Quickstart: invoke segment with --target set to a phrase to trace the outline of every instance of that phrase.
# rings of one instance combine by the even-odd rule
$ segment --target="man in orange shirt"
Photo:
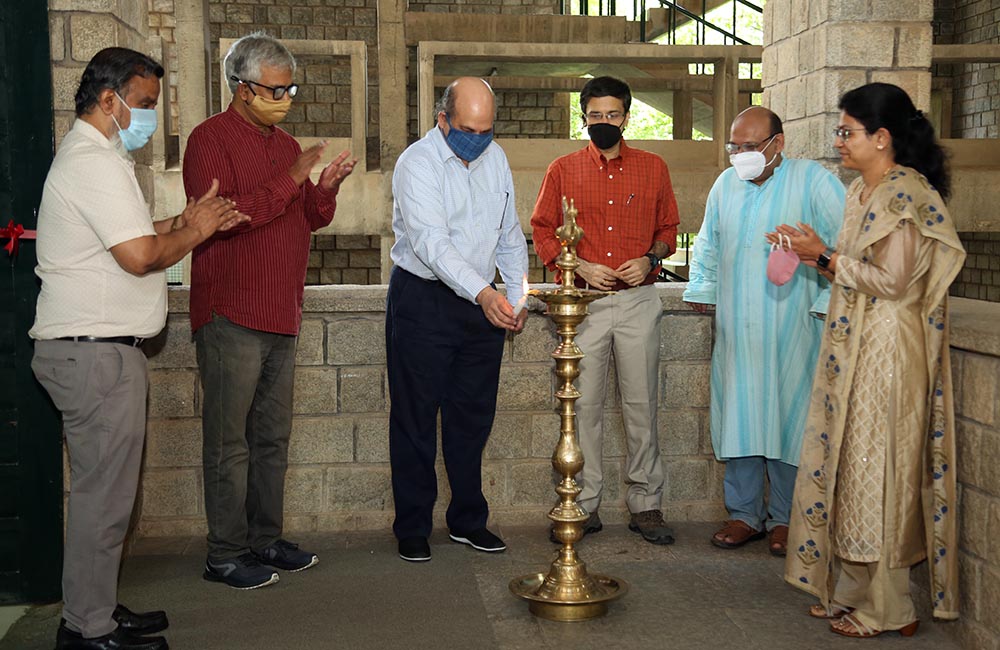
[[[664,477],[657,441],[657,408],[661,303],[653,284],[661,260],[675,249],[679,217],[667,166],[659,156],[626,146],[621,135],[628,123],[631,96],[628,84],[609,76],[590,79],[581,92],[580,104],[591,141],[586,148],[558,159],[549,166],[531,219],[535,249],[540,259],[552,270],[561,248],[554,231],[562,223],[561,198],[573,199],[579,212],[577,221],[585,233],[576,250],[581,260],[576,279],[578,286],[618,292],[590,305],[590,315],[580,326],[576,340],[585,355],[577,385],[583,396],[576,403],[579,438],[586,464],[577,479],[581,482],[580,504],[589,514],[583,533],[597,532],[603,528],[598,512],[603,490],[602,451],[604,408],[610,359],[613,350],[628,448],[625,481],[628,486],[626,501],[631,513],[629,528],[653,544],[669,544],[675,541],[660,512]]]

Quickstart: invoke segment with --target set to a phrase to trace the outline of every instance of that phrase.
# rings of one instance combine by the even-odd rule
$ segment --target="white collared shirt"
[[[38,263],[35,272],[43,282],[37,303],[35,324],[28,334],[35,339],[52,339],[67,336],[154,336],[163,328],[167,312],[165,271],[153,272],[140,277],[125,271],[114,258],[110,249],[120,243],[155,233],[149,209],[135,176],[133,162],[119,153],[114,143],[92,125],[78,118],[62,142],[47,176],[39,209],[37,243]]]
[[[527,245],[516,211],[512,176],[506,156],[501,147],[494,142],[467,167],[451,150],[440,130],[435,126],[423,138],[406,149],[396,163],[392,180],[393,202],[393,228],[396,240],[391,250],[391,258],[395,264],[421,278],[441,280],[461,297],[474,303],[478,293],[492,282],[498,269],[507,289],[508,302],[515,304],[523,293],[522,284],[528,266]]]

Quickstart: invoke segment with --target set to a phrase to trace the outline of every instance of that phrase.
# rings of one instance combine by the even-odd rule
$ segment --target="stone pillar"
[[[890,82],[905,88],[918,107],[926,111],[930,109],[933,0],[769,0],[764,7],[764,45],[762,67],[763,103],[784,119],[787,149],[791,155],[824,161],[832,168],[839,162],[833,148],[831,132],[838,122],[837,102],[844,92],[869,82]]]
[[[212,91],[212,82],[214,75],[208,74],[207,63],[210,59],[208,51],[209,43],[205,8],[206,0],[175,0],[174,7],[176,24],[175,39],[175,50],[179,70],[185,71],[176,79],[178,98],[178,128],[181,157],[186,147],[186,141],[194,127],[208,117]]]

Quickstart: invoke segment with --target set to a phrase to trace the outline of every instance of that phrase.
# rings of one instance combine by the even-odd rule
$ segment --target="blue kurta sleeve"
[[[831,173],[818,165],[817,172],[808,184],[814,189],[810,194],[811,210],[814,220],[812,226],[826,246],[835,247],[842,223],[845,204],[845,186]],[[819,280],[822,288],[809,310],[812,315],[821,319],[825,318],[830,297],[830,286],[828,281],[820,276]]]
[[[718,190],[722,177],[719,177],[711,190],[706,205],[706,210],[704,219],[695,242],[691,263],[688,286],[683,295],[683,301],[715,305],[717,301],[719,216]]]

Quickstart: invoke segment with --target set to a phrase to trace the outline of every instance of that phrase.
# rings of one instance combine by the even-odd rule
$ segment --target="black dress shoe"
[[[84,638],[81,634],[68,629],[63,620],[58,630],[56,650],[170,650],[165,638],[161,636],[151,637],[138,637],[132,635],[121,627],[104,636],[92,638]]]
[[[118,604],[113,613],[112,618],[118,623],[119,627],[123,628],[134,636],[140,636],[152,634],[166,629],[169,625],[166,613],[161,610],[137,613],[131,611],[122,604]]]

